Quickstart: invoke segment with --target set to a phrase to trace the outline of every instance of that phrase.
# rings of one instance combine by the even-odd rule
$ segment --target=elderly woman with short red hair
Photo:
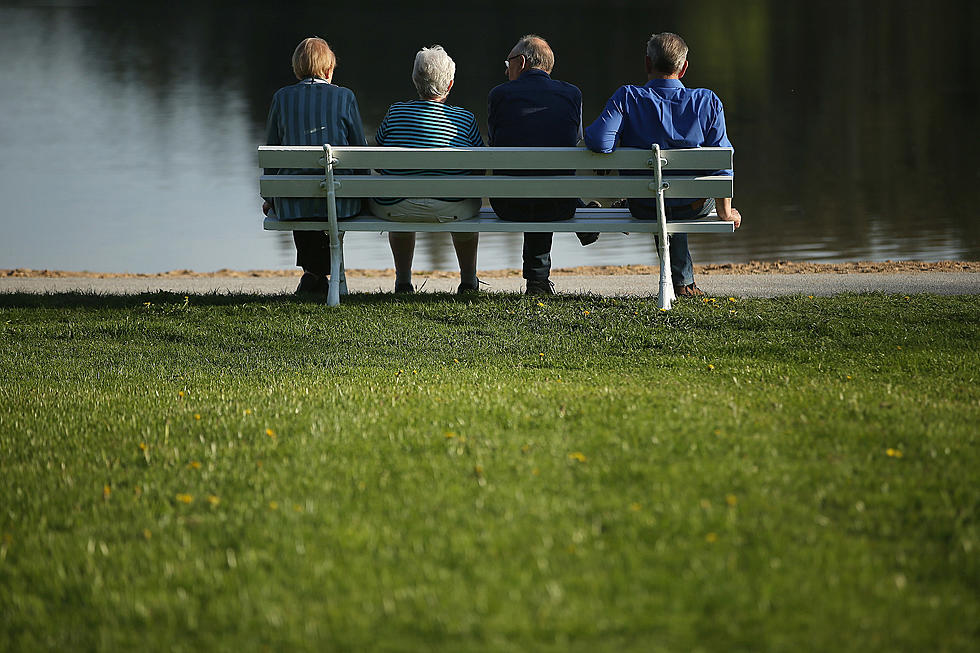
[[[267,145],[367,145],[357,103],[352,90],[332,84],[337,58],[325,40],[314,37],[305,39],[296,47],[292,59],[293,72],[300,82],[277,90],[273,98],[267,122]],[[321,231],[292,231],[297,252],[297,263],[304,271],[296,293],[325,294],[330,266],[329,236]],[[267,214],[272,208],[280,220],[323,219],[327,217],[327,199],[277,197],[264,199],[263,211]],[[353,217],[361,211],[361,200],[356,198],[337,198],[338,218]],[[322,174],[322,170],[281,170],[283,174]],[[266,169],[266,174],[278,174],[280,169]]]

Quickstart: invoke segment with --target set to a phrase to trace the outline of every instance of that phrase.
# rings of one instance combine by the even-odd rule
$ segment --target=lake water
[[[971,191],[980,183],[980,160],[972,150],[980,141],[980,3],[889,1],[812,2],[779,0],[676,2],[542,0],[520,8],[489,2],[447,3],[367,2],[352,6],[326,3],[176,2],[0,2],[0,195],[3,203],[0,268],[18,267],[137,272],[292,267],[294,252],[288,235],[262,232],[255,149],[262,141],[269,100],[277,88],[293,82],[289,59],[297,41],[312,34],[327,38],[339,56],[335,81],[356,91],[369,139],[391,102],[415,96],[410,76],[414,54],[420,46],[442,43],[458,64],[451,102],[474,111],[485,130],[487,91],[504,80],[503,59],[521,33],[537,32],[549,39],[557,55],[554,75],[583,89],[585,122],[593,120],[611,93],[622,83],[643,83],[644,42],[652,31],[682,33],[691,48],[687,85],[713,88],[725,103],[729,134],[736,148],[736,201],[746,221],[734,236],[692,236],[696,263],[784,259],[818,261],[909,259],[980,260],[980,228]],[[652,263],[656,254],[650,236],[604,235],[598,244],[582,249],[572,234],[555,236],[554,265]],[[391,267],[386,238],[377,234],[352,234],[345,247],[349,267]],[[520,267],[520,235],[483,235],[480,268]],[[448,234],[420,235],[415,268],[455,268]]]

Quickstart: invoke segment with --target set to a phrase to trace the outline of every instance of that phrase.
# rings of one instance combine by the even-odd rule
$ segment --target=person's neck
[[[656,79],[662,80],[671,79],[680,80],[680,74],[673,74],[669,75],[657,74],[652,73],[648,75],[648,81],[652,81]]]

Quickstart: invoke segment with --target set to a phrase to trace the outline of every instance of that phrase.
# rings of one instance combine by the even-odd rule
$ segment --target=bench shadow
[[[71,308],[116,309],[143,308],[149,304],[164,306],[179,306],[187,303],[192,306],[277,305],[296,305],[327,308],[325,298],[296,296],[292,294],[244,294],[210,293],[192,294],[163,291],[122,295],[82,291],[58,293],[0,293],[0,309],[31,308]],[[425,292],[408,295],[395,295],[389,292],[351,293],[342,298],[341,306],[373,306],[387,304],[427,305],[453,303],[487,303],[503,297],[518,299],[524,296],[516,293],[475,293],[459,296],[454,293]],[[567,299],[579,298],[574,295],[565,295]]]

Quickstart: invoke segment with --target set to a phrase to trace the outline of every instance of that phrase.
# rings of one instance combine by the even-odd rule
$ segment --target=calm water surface
[[[922,3],[907,1],[828,2],[758,1],[652,2],[543,0],[513,12],[498,3],[434,4],[372,2],[353,8],[293,2],[288,10],[269,3],[100,2],[0,3],[0,196],[3,200],[0,266],[140,272],[292,267],[294,250],[288,236],[261,231],[255,148],[262,142],[267,105],[275,89],[292,82],[289,58],[299,39],[314,34],[328,39],[340,58],[335,81],[356,91],[369,139],[390,103],[415,96],[410,76],[414,52],[421,46],[441,42],[458,63],[452,103],[472,109],[485,128],[487,91],[503,79],[503,59],[520,34],[536,31],[549,39],[558,56],[554,75],[583,89],[585,121],[590,123],[619,84],[645,82],[642,66],[645,40],[652,31],[673,30],[685,36],[691,48],[687,85],[713,88],[725,102],[730,137],[736,147],[736,203],[747,221],[736,235],[691,237],[696,262],[787,259],[818,261],[908,259],[980,259],[980,233],[971,190],[980,184],[978,99],[980,84],[980,4],[971,1]],[[554,265],[652,263],[656,252],[649,236],[604,235],[598,244],[582,249],[573,235],[556,235]],[[345,247],[350,267],[391,267],[385,236],[351,234]],[[484,269],[520,266],[520,235],[483,235],[479,265]],[[453,269],[456,264],[447,234],[420,235],[415,267]]]

